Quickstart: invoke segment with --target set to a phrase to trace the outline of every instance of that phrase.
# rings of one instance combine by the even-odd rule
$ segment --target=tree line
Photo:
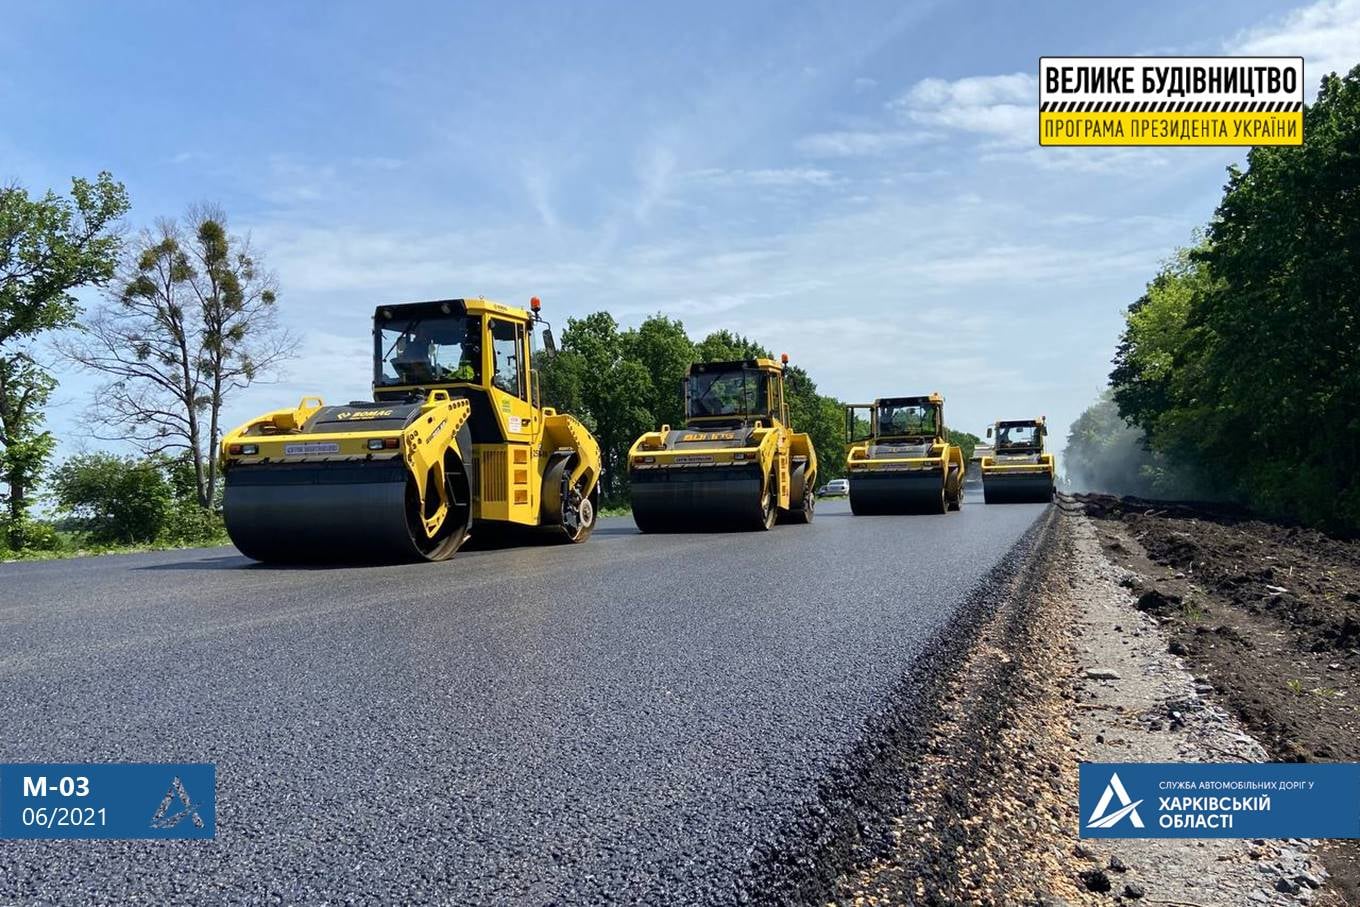
[[[1176,252],[1129,307],[1110,378],[1110,396],[1079,419],[1069,440],[1068,463],[1099,472],[1128,452],[1125,443],[1113,440],[1122,425],[1091,433],[1112,405],[1122,422],[1141,434],[1136,481],[1166,496],[1196,496],[1240,502],[1266,514],[1348,533],[1360,531],[1360,68],[1324,77],[1318,99],[1304,111],[1304,145],[1253,148],[1244,168],[1232,167],[1215,215],[1194,245]]]
[[[74,178],[69,197],[50,191],[35,198],[17,183],[0,188],[0,551],[49,550],[72,544],[70,532],[93,544],[190,543],[221,538],[216,445],[224,428],[219,419],[226,401],[261,377],[270,375],[296,347],[296,339],[278,324],[276,278],[261,262],[247,237],[231,234],[222,209],[202,204],[130,236],[123,221],[131,207],[125,187],[105,172],[93,180]],[[56,388],[58,364],[87,370],[103,378],[84,415],[81,435],[70,441],[118,441],[136,452],[132,456],[85,452],[51,468],[56,439],[45,423],[45,410]],[[44,483],[60,519],[55,522],[32,517],[38,490]],[[98,294],[101,301],[85,312],[76,293],[84,287]]]

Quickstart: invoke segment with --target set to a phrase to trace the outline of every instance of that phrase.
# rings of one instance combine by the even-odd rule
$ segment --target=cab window
[[[527,399],[523,379],[519,336],[514,323],[493,319],[491,326],[493,361],[493,385],[508,393]]]

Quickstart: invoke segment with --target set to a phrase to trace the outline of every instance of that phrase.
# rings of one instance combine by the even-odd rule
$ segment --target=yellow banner
[[[1056,112],[1044,111],[1040,113],[1040,144],[1046,146],[1216,146],[1301,145],[1303,140],[1303,114],[1300,110],[1284,112],[1158,112],[1152,111],[1130,112]]]

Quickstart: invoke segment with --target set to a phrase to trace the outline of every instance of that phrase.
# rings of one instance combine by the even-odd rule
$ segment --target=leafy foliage
[[[6,534],[9,545],[19,550],[39,540],[26,530],[31,493],[52,450],[54,440],[43,428],[43,410],[57,381],[33,356],[32,343],[43,334],[70,326],[79,312],[73,290],[83,286],[102,286],[112,277],[121,241],[117,223],[130,207],[124,187],[104,171],[93,181],[73,178],[70,199],[49,192],[36,200],[18,185],[0,187],[0,483],[5,487],[0,499],[6,506]]]
[[[1250,152],[1246,170],[1231,168],[1224,196],[1200,246],[1177,255],[1149,285],[1147,294],[1130,308],[1111,379],[1120,413],[1144,431],[1151,448],[1174,466],[1203,477],[1205,489],[1271,513],[1337,529],[1360,529],[1360,256],[1360,66],[1344,77],[1326,76],[1317,100],[1305,113],[1305,144],[1300,147],[1257,147]]]
[[[971,460],[976,446],[982,441],[978,436],[968,432],[946,428],[946,434],[950,443],[960,447],[965,461]]]
[[[1121,416],[1112,391],[1108,390],[1071,424],[1062,462],[1067,481],[1074,490],[1154,498],[1204,497],[1184,476],[1184,470],[1169,466],[1166,457],[1149,450],[1143,431],[1129,425]]]
[[[163,529],[173,500],[169,484],[163,471],[156,463],[102,453],[71,458],[56,469],[51,479],[51,487],[59,507],[72,518],[73,524],[96,542],[129,544],[149,542],[157,538]]]
[[[219,515],[198,505],[196,471],[191,461],[158,456],[136,458],[97,453],[71,457],[54,471],[50,485],[65,524],[83,535],[86,541],[96,545],[169,544],[190,544],[217,541],[224,533]]]
[[[222,210],[200,205],[180,221],[167,220],[140,235],[121,266],[111,299],[83,323],[83,333],[59,345],[70,360],[109,379],[97,392],[91,417],[113,431],[109,439],[130,441],[147,454],[182,456],[193,466],[198,503],[206,510],[217,493],[215,446],[220,432],[220,412],[227,398],[279,366],[296,347],[296,340],[277,323],[277,280],[264,266],[247,238],[229,235]]]

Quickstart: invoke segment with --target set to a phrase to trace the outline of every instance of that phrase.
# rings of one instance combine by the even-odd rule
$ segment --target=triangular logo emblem
[[[202,828],[206,825],[198,812],[198,808],[192,801],[180,778],[176,775],[151,821],[151,827],[157,829],[168,829],[173,828],[186,818],[190,819],[196,828]],[[182,807],[173,813],[169,812],[172,803],[177,797]]]
[[[1090,829],[1106,829],[1111,828],[1127,816],[1133,826],[1140,829],[1146,827],[1136,809],[1144,800],[1132,801],[1116,772],[1111,777],[1086,826]],[[1120,808],[1107,813],[1113,799],[1119,800]]]

